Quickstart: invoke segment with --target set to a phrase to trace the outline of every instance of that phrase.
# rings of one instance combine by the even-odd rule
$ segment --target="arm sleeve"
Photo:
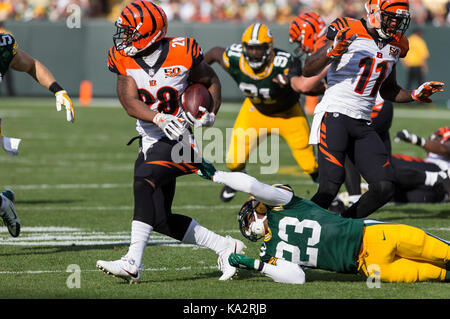
[[[271,186],[263,183],[251,176],[241,172],[229,172],[217,171],[212,178],[214,182],[220,183],[239,191],[247,193],[255,197],[259,201],[270,206],[276,206],[285,205],[290,202],[293,196],[293,193],[284,189]]]
[[[278,259],[275,265],[264,263],[263,268],[261,271],[263,273],[267,276],[273,279],[275,282],[293,284],[305,284],[305,274],[301,267],[294,263],[286,261],[287,260]]]

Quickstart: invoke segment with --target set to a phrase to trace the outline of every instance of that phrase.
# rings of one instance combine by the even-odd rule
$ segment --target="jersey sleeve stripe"
[[[190,47],[191,43],[191,38],[185,38],[187,39],[186,46],[186,54],[190,53],[189,52]]]
[[[343,20],[347,28],[348,26],[349,28],[349,25],[347,20],[344,16]]]

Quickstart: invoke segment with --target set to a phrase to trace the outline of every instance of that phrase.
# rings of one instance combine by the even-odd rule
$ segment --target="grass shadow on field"
[[[0,254],[0,257],[16,256],[20,256],[22,255],[26,256],[35,255],[51,255],[57,253],[77,252],[95,250],[105,250],[116,251],[120,249],[122,245],[128,247],[130,243],[122,243],[124,244],[117,243],[119,244],[103,245],[83,245],[53,246],[42,246],[24,247],[17,251],[13,253],[8,253]]]
[[[74,200],[56,199],[57,200],[51,199],[40,199],[38,200],[16,200],[16,204],[34,205],[49,204],[71,204],[79,202],[81,202],[81,200]]]
[[[433,210],[425,208],[412,208],[405,205],[404,207],[399,206],[394,208],[388,208],[379,212],[381,213],[374,218],[386,221],[402,220],[405,218],[404,214],[408,215],[408,219],[415,219],[419,220],[422,219],[426,220],[431,219],[446,219],[450,218],[450,209],[437,210]],[[382,212],[389,213],[397,213],[400,215],[396,216],[384,217]]]

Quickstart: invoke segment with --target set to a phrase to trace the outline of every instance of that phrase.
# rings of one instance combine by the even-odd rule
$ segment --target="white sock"
[[[429,186],[433,186],[437,181],[438,176],[440,172],[431,172],[427,171],[425,172],[426,178],[424,184],[424,185]]]
[[[186,232],[183,238],[182,242],[190,244],[194,244],[214,250],[218,254],[227,247],[228,243],[227,238],[217,234],[210,230],[200,225],[193,219]]]
[[[131,228],[131,241],[127,256],[128,257],[134,260],[137,267],[141,265],[144,252],[149,239],[151,233],[154,228],[148,224],[138,221],[133,220]]]

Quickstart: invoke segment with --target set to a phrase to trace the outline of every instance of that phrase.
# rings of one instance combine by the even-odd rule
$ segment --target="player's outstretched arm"
[[[397,82],[396,75],[396,66],[394,66],[391,72],[380,87],[380,94],[383,99],[399,103],[406,103],[416,101],[424,103],[429,103],[433,101],[429,98],[433,93],[444,91],[445,84],[441,82],[433,81],[424,83],[415,90],[407,90],[400,87]]]
[[[327,50],[331,47],[332,43],[331,41],[327,40],[326,44],[319,49],[314,53],[306,58],[302,72],[303,77],[311,77],[316,75],[320,73],[324,67],[328,65],[332,60],[327,54]]]
[[[23,50],[18,49],[16,54],[12,60],[10,66],[12,69],[20,72],[26,72],[36,80],[41,85],[55,94],[57,111],[61,111],[63,105],[66,110],[66,115],[67,121],[74,122],[75,118],[75,113],[73,104],[68,94],[56,81],[52,73],[39,61],[31,56]]]
[[[226,67],[223,61],[223,55],[225,51],[226,50],[222,47],[214,47],[208,51],[204,56],[204,61],[208,64],[210,65],[214,63],[219,63],[225,70],[226,68]]]
[[[397,132],[395,138],[394,136],[394,141],[397,142],[403,141],[404,142],[417,145],[423,148],[425,151],[444,156],[450,156],[450,140],[445,142],[446,143],[441,143],[440,141],[428,139],[415,135],[417,134],[411,133],[405,129]]]
[[[293,193],[287,190],[269,185],[261,182],[249,175],[241,172],[227,172],[216,170],[212,163],[202,159],[198,174],[205,179],[210,179],[217,183],[223,184],[241,192],[247,193],[255,197],[259,201],[270,206],[275,206],[286,205],[292,199]]]
[[[258,271],[273,279],[275,282],[293,284],[305,284],[305,274],[299,265],[286,261],[287,260],[278,259],[276,265],[265,263],[251,257],[247,257],[243,255],[232,253],[228,259],[230,264],[235,267],[245,269]]]

